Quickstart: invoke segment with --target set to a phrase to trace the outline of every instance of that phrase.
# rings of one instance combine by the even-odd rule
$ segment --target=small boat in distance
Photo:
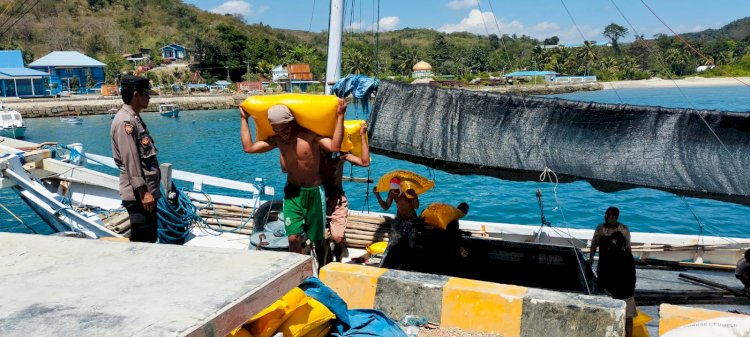
[[[65,114],[60,116],[60,121],[64,123],[73,124],[81,124],[83,123],[83,119],[77,114]]]
[[[9,108],[0,103],[0,136],[17,139],[21,139],[25,137],[26,126],[22,118],[21,114],[17,111]]]
[[[178,118],[180,110],[178,106],[174,104],[160,104],[159,107],[159,112],[161,116],[173,118]]]
[[[107,114],[109,115],[110,119],[114,119],[114,118],[116,114],[119,110],[120,109],[114,108],[107,110]]]

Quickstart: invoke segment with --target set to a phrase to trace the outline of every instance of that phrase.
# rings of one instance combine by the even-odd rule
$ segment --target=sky
[[[646,6],[677,33],[693,32],[711,28],[719,28],[733,21],[750,15],[750,0],[717,0],[713,1],[683,0],[380,0],[380,32],[405,28],[428,28],[443,32],[469,32],[482,35],[499,33],[525,35],[540,39],[558,35],[562,43],[578,43],[584,40],[605,41],[602,31],[609,23],[617,23],[629,29],[630,33],[623,41],[629,41],[634,39],[633,26],[637,33],[649,38],[658,33],[672,34]],[[271,27],[319,32],[328,29],[329,0],[182,0],[205,10],[223,14],[240,14],[249,23],[262,23]],[[345,31],[371,31],[377,19],[377,0],[345,0]],[[627,20],[617,11],[618,6]]]

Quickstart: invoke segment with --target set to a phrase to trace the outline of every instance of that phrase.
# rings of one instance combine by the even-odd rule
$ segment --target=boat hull
[[[164,117],[174,118],[178,118],[179,116],[179,109],[171,111],[167,112],[163,112],[159,114]]]
[[[23,139],[25,136],[26,128],[27,127],[24,126],[20,127],[14,127],[4,128],[0,129],[0,136],[10,138],[19,139]]]

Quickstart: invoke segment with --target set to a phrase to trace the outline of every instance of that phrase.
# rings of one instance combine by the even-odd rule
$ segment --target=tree
[[[115,54],[110,54],[105,59],[105,82],[109,84],[116,84],[120,77],[123,71],[130,67],[130,63],[125,60],[122,56]]]
[[[356,49],[345,47],[342,52],[342,72],[350,74],[372,74],[372,60],[365,54]]]
[[[592,42],[588,41],[584,41],[583,45],[579,49],[577,54],[577,58],[585,63],[585,75],[588,76],[589,74],[589,68],[591,63],[597,59],[596,51],[595,46]]]
[[[414,49],[408,48],[404,48],[395,55],[393,64],[392,64],[394,72],[401,75],[410,75],[413,67],[420,59],[418,51]]]
[[[606,26],[604,30],[603,35],[609,38],[616,53],[619,54],[620,52],[618,42],[620,38],[627,36],[628,32],[628,29],[615,23],[612,23]]]
[[[543,43],[545,45],[556,45],[559,43],[559,39],[557,36],[553,36],[549,38],[546,38]]]

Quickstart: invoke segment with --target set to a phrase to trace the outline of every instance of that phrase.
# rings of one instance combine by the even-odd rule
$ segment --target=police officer
[[[160,180],[161,176],[157,159],[157,150],[145,124],[139,115],[142,110],[148,106],[151,95],[157,95],[150,87],[149,80],[143,77],[127,75],[121,79],[121,94],[124,104],[116,114],[112,122],[110,131],[113,157],[120,171],[119,181],[119,190],[122,201],[129,214],[131,226],[130,240],[141,242],[157,242],[157,226],[156,201],[161,197],[160,186]]]

